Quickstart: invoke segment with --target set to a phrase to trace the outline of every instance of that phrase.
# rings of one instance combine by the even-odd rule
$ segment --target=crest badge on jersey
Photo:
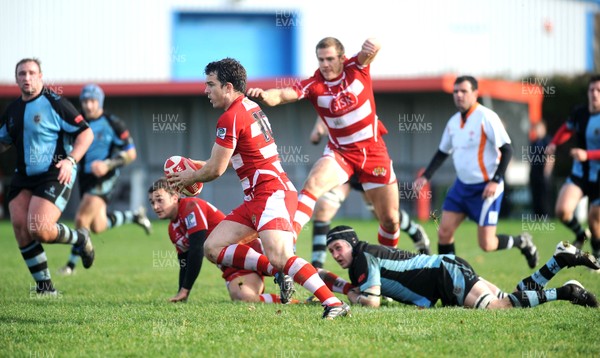
[[[33,119],[35,124],[39,124],[41,120],[41,115],[37,114],[36,114]]]
[[[373,169],[372,174],[375,176],[385,176],[387,172],[386,168],[384,167],[378,166]]]
[[[225,139],[226,132],[226,128],[217,128],[216,136],[221,139]]]
[[[192,212],[186,217],[185,222],[186,220],[186,225],[188,229],[195,227],[197,224],[197,222],[196,217],[194,212]]]

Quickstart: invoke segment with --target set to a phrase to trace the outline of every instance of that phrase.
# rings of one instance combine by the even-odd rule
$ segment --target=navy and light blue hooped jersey
[[[596,150],[600,149],[600,113],[590,114],[589,110],[587,106],[579,106],[573,110],[566,122],[567,129],[575,132],[577,139],[577,147],[588,150]],[[591,160],[580,162],[574,159],[572,167],[572,175],[589,180],[591,182],[596,182],[598,179],[598,173],[600,170],[600,161],[596,160]]]
[[[98,160],[104,160],[113,156],[118,151],[122,151],[134,148],[134,142],[124,122],[114,115],[103,113],[98,119],[86,119],[94,134],[94,140],[82,160],[80,168],[86,173],[91,173],[91,162]]]
[[[441,280],[447,276],[444,272],[455,268],[447,266],[458,264],[454,260],[455,255],[419,255],[406,251],[378,245],[371,245],[365,242],[361,242],[354,248],[353,262],[349,272],[351,282],[363,292],[374,286],[380,286],[382,295],[403,303],[429,308],[435,305],[438,300],[442,298],[439,286],[443,284]],[[460,282],[453,282],[458,287],[462,286]]]
[[[15,173],[30,176],[59,170],[54,166],[71,152],[74,139],[79,133],[88,128],[88,124],[83,117],[68,100],[58,95],[47,88],[43,88],[42,92],[36,97],[28,101],[23,101],[21,97],[11,103],[0,118],[0,142],[10,144],[16,148],[17,154],[17,162]]]

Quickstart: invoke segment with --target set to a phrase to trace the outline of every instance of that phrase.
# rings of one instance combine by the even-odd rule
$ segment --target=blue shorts
[[[83,198],[84,194],[88,194],[100,197],[102,199],[108,204],[119,177],[119,171],[111,171],[104,176],[99,178],[90,173],[83,173],[80,177],[79,181],[80,197]]]
[[[443,210],[447,211],[463,213],[480,226],[496,226],[498,221],[499,214],[504,191],[504,186],[503,181],[499,183],[495,196],[487,199],[483,201],[482,194],[487,182],[476,184],[466,184],[457,179],[450,189],[443,204]]]

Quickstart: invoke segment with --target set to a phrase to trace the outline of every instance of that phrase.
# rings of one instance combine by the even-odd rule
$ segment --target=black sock
[[[448,244],[447,245],[441,244],[438,243],[438,252],[440,255],[445,254],[455,254],[455,247],[454,243]]]
[[[592,237],[591,244],[592,249],[594,254],[597,254],[600,250],[600,238]]]
[[[515,236],[503,234],[499,234],[497,235],[499,242],[497,250],[500,250],[509,249],[513,247],[521,249],[523,245],[523,241],[520,235]]]
[[[20,249],[20,250],[25,261],[32,276],[36,282],[36,292],[50,291],[54,291],[54,289],[48,267],[46,255],[42,245],[39,243],[34,241],[28,245]]]
[[[134,214],[131,210],[119,211],[114,211],[106,214],[107,216],[107,229],[110,229],[118,227],[124,224],[131,224],[134,220],[138,220],[140,214]]]
[[[58,233],[54,243],[70,244],[75,245],[80,245],[82,242],[79,236],[81,236],[78,230],[73,229],[62,223],[57,223],[56,225]]]
[[[312,258],[312,265],[316,268],[322,268],[325,262],[326,256],[326,236],[330,229],[330,221],[314,221],[313,226],[313,235]]]
[[[543,304],[553,299],[551,298],[554,294],[555,289],[551,289],[549,290],[539,290],[517,291],[510,294],[508,296],[510,300],[513,307],[520,307],[525,308],[530,307],[534,307],[538,305]]]
[[[562,221],[565,226],[566,226],[578,236],[585,235],[585,231],[575,217],[574,217],[569,221]]]
[[[404,210],[400,210],[400,229],[408,234],[413,242],[419,242],[422,238],[418,230],[418,226],[415,222],[411,220],[410,215]]]
[[[570,300],[571,298],[571,288],[568,284],[567,286],[563,286],[556,289],[556,293],[558,301],[559,300]]]

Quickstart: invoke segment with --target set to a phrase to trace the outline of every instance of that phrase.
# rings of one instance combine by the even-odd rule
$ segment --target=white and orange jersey
[[[234,150],[231,160],[232,165],[240,179],[245,195],[249,195],[257,189],[270,191],[279,190],[295,190],[283,169],[280,161],[276,144],[272,134],[268,118],[257,104],[244,96],[239,96],[219,119],[217,123],[216,138],[216,143],[224,147]]]
[[[363,66],[358,62],[357,55],[345,61],[343,71],[339,79],[332,81],[326,81],[318,69],[312,77],[295,84],[294,88],[300,99],[306,98],[310,100],[317,112],[328,128],[330,143],[334,147],[352,149],[361,149],[374,142],[381,141],[378,130],[378,124],[369,66]]]
[[[500,158],[499,148],[504,144],[511,143],[510,138],[497,114],[483,105],[477,103],[466,113],[466,122],[462,119],[460,111],[452,116],[448,122],[444,131],[439,148],[444,153],[452,154],[454,166],[459,180],[466,184],[474,184],[489,181],[496,171]]]
[[[181,198],[178,203],[178,213],[176,218],[169,223],[168,231],[170,240],[176,248],[178,253],[183,253],[189,251],[189,235],[202,230],[207,230],[206,236],[208,236],[212,231],[226,216],[214,206],[208,202],[198,198]]]

